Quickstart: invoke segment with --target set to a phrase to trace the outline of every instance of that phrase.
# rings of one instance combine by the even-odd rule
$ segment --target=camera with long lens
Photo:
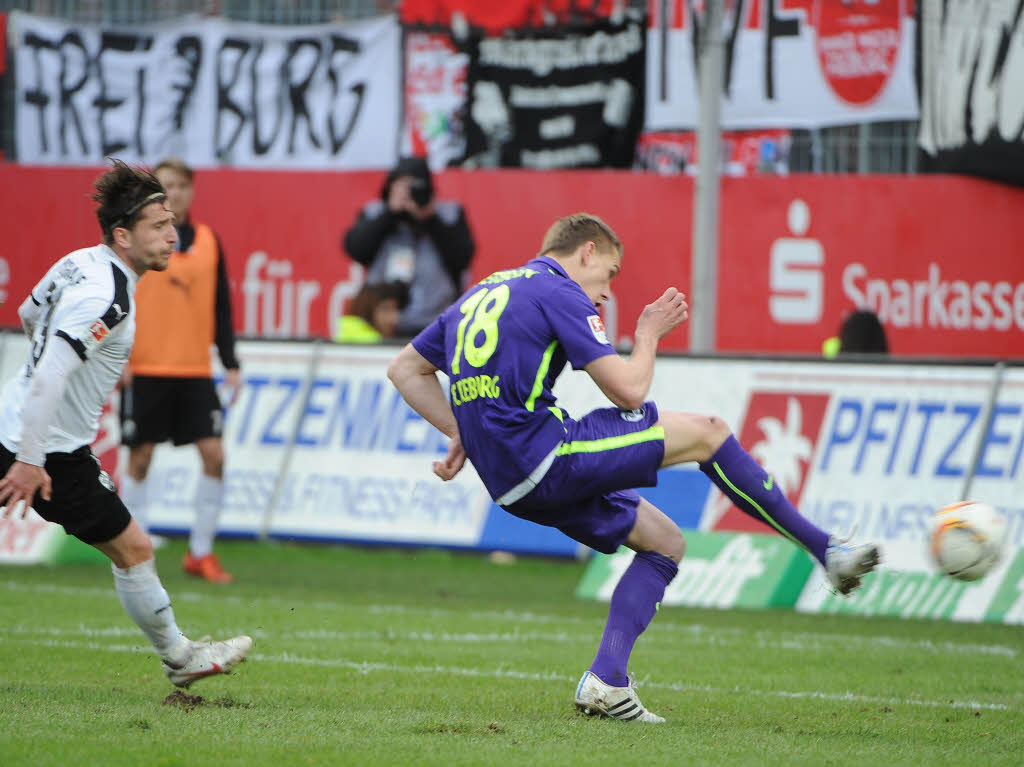
[[[412,177],[410,181],[410,196],[417,206],[423,207],[429,204],[432,198],[433,192],[430,184],[427,180],[422,178]]]

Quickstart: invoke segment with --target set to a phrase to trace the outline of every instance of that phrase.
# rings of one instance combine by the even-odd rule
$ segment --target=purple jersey
[[[596,359],[616,352],[607,340],[596,306],[555,260],[541,256],[523,267],[494,273],[471,288],[411,342],[418,352],[450,377],[450,399],[465,450],[493,499],[498,498],[530,476],[565,438],[564,413],[557,405],[551,388],[568,361],[577,370]]]

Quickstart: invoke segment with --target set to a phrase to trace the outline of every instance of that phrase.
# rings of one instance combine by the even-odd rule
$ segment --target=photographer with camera
[[[412,337],[432,322],[462,291],[464,273],[472,258],[475,247],[463,209],[459,202],[435,199],[432,177],[425,158],[405,157],[390,171],[383,186],[380,199],[367,203],[343,238],[343,249],[357,262],[367,267],[366,283],[404,283],[409,289],[409,300],[401,315],[397,331],[399,336]]]

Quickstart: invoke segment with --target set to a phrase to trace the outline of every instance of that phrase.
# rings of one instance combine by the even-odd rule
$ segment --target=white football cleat
[[[825,554],[825,567],[828,580],[840,595],[847,595],[861,585],[861,576],[872,571],[881,561],[879,547],[874,544],[849,545],[846,539],[839,539],[832,536]]]
[[[173,685],[182,688],[187,688],[199,679],[216,674],[227,674],[239,663],[244,661],[253,644],[252,637],[242,635],[223,641],[212,642],[205,639],[190,641],[187,655],[180,665],[172,665],[163,660],[162,666]]]
[[[634,721],[654,723],[664,723],[665,719],[645,709],[635,690],[633,680],[625,687],[615,687],[607,684],[588,670],[581,678],[575,694],[575,706],[586,715],[604,716],[624,721]]]

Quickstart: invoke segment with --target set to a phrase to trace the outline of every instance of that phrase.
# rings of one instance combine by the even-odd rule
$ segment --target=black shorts
[[[223,409],[213,381],[209,378],[177,378],[136,376],[130,386],[121,392],[121,423],[122,443],[131,446],[147,443],[159,443],[171,440],[174,445],[190,444],[204,438],[221,436],[223,428]]]
[[[104,543],[113,539],[123,532],[131,521],[131,515],[117,494],[116,487],[107,473],[101,469],[99,462],[86,445],[70,453],[50,453],[46,455],[44,467],[51,479],[51,500],[45,502],[37,492],[32,506],[43,519],[62,525],[68,533],[88,544]],[[15,455],[0,444],[0,476],[4,476],[16,459]]]

